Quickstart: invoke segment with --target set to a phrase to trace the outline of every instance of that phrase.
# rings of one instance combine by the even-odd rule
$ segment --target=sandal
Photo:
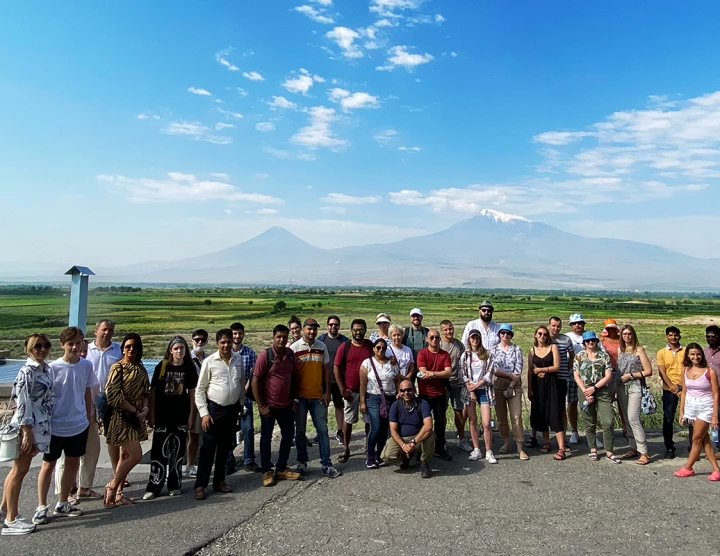
[[[590,452],[588,455],[589,459],[592,461],[598,461],[598,453],[596,452]]]
[[[635,463],[638,465],[647,465],[651,463],[651,462],[650,458],[646,455],[642,456],[642,454],[639,460]]]
[[[348,449],[349,450],[344,450],[338,457],[338,462],[341,463],[346,463],[350,456],[350,450]]]
[[[621,458],[623,460],[627,460],[634,459],[641,455],[635,450],[630,450],[624,454]]]
[[[550,451],[550,444],[548,443],[544,443],[540,450],[541,453],[546,454]]]
[[[621,464],[622,462],[617,456],[613,455],[606,455],[605,458],[609,461],[615,464]]]
[[[527,461],[530,459],[528,455],[523,451],[522,450],[519,454],[518,452],[518,456],[521,461]]]
[[[134,505],[135,503],[133,500],[124,495],[124,493],[117,493],[116,496],[116,500],[115,500],[117,505]]]
[[[116,490],[109,486],[105,486],[104,505],[105,508],[110,509],[116,507]]]
[[[76,498],[80,499],[85,498],[98,498],[102,497],[102,495],[92,489],[79,489],[76,495]],[[84,494],[81,492],[83,491],[87,492]]]
[[[559,449],[555,455],[553,457],[554,460],[559,461],[565,460],[567,456],[566,457],[565,450],[563,449]]]

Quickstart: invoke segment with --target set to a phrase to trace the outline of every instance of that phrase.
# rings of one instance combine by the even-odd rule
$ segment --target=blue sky
[[[324,247],[386,242],[440,230],[485,208],[516,214],[584,235],[618,237],[659,244],[698,256],[716,256],[720,167],[720,38],[717,32],[720,4],[696,1],[691,9],[674,2],[493,2],[421,0],[258,0],[239,2],[17,2],[4,5],[0,27],[0,173],[4,229],[22,232],[22,240],[4,244],[5,261],[74,263],[105,266],[199,255],[244,241],[274,225],[283,226],[309,242]]]

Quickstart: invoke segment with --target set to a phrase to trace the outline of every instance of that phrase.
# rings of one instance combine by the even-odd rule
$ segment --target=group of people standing
[[[554,432],[558,448],[552,458],[562,462],[572,453],[568,445],[579,443],[578,412],[582,412],[590,460],[599,460],[598,449],[604,449],[604,459],[615,464],[634,459],[641,466],[651,462],[640,417],[645,381],[653,369],[633,327],[606,318],[601,336],[585,328],[585,319],[578,313],[570,316],[571,333],[563,334],[559,316],[536,328],[527,360],[527,384],[532,432],[526,441],[523,429],[523,352],[513,341],[513,326],[493,321],[494,306],[486,301],[479,305],[479,318],[467,323],[459,340],[452,321],[442,320],[438,329],[424,327],[422,310],[411,309],[409,326],[394,325],[388,313],[377,314],[377,330],[366,339],[368,325],[362,318],[351,321],[349,338],[340,333],[340,317],[328,316],[326,332],[318,336],[320,325],[313,317],[274,326],[271,345],[257,353],[243,343],[246,329],[238,322],[215,333],[217,351],[207,354],[208,331],[194,330],[191,347],[181,335],[173,337],[151,377],[142,363],[143,347],[141,336],[127,333],[120,345],[112,341],[115,323],[102,319],[95,328],[95,341],[88,343],[80,329],[68,326],[60,335],[63,357],[47,363],[51,343],[45,334],[33,334],[24,342],[28,358],[15,380],[12,393],[15,409],[8,431],[18,431],[19,455],[6,479],[0,509],[4,535],[25,535],[48,520],[47,494],[54,471],[58,500],[52,512],[56,517],[83,515],[77,504],[84,498],[102,497],[106,508],[136,503],[124,494],[128,474],[142,458],[141,442],[148,439],[148,428],[153,429],[150,472],[143,500],[154,499],[167,487],[169,496],[181,495],[183,477],[194,477],[194,499],[204,500],[211,476],[214,492],[231,493],[225,474],[235,472],[236,431],[242,431],[244,470],[262,472],[262,485],[271,486],[279,480],[298,480],[308,473],[308,446],[317,441],[322,475],[334,479],[343,474],[332,463],[328,422],[328,405],[334,404],[341,464],[348,461],[353,426],[362,418],[365,430],[365,465],[369,470],[395,463],[406,469],[417,455],[422,478],[432,477],[431,457],[451,461],[446,439],[448,402],[452,408],[459,447],[473,462],[482,458],[494,465],[492,408],[504,443],[498,451],[528,461],[527,447],[550,453],[550,431]],[[690,422],[691,448],[687,463],[674,474],[680,478],[694,475],[693,467],[703,448],[713,468],[709,480],[720,480],[720,473],[708,431],[718,426],[720,355],[720,328],[712,324],[706,331],[707,347],[680,344],[680,330],[671,326],[666,330],[667,346],[657,353],[657,366],[663,382],[663,431],[667,458],[675,458],[673,438],[676,409],[680,406],[679,423]],[[38,483],[38,507],[29,521],[18,515],[19,490],[35,454],[44,453]],[[100,433],[105,436],[114,474],[101,494],[92,489],[100,448]],[[620,457],[614,454],[613,406],[616,399],[631,449]],[[260,466],[255,461],[254,403],[260,415]],[[277,458],[272,462],[272,438],[276,423],[281,433]],[[317,434],[313,441],[306,436],[308,413]],[[297,452],[295,469],[287,467],[293,443]]]

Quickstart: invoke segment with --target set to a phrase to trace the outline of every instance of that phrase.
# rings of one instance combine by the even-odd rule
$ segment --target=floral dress
[[[26,362],[19,371],[13,385],[11,395],[11,401],[15,403],[16,407],[8,428],[8,432],[19,432],[22,426],[32,426],[34,445],[40,453],[49,453],[51,433],[52,397],[52,379],[49,374],[50,366],[45,363],[40,363],[29,357]]]

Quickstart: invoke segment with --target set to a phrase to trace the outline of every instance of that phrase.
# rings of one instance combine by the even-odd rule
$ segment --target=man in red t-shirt
[[[343,442],[344,448],[342,453],[338,458],[339,463],[345,463],[350,456],[349,445],[353,424],[358,422],[360,390],[360,367],[365,360],[373,356],[373,344],[365,338],[367,327],[366,322],[362,319],[354,319],[351,324],[351,339],[340,346],[337,351],[334,362],[334,372],[337,384],[344,399],[344,415]],[[369,432],[370,425],[366,421],[365,426],[366,439]]]
[[[450,354],[440,348],[440,333],[435,329],[429,329],[427,337],[428,346],[418,352],[417,359],[420,398],[424,399],[430,405],[434,420],[434,430],[436,437],[435,455],[446,461],[453,460],[447,451],[445,435],[446,429],[447,394],[444,379],[448,379],[452,373],[452,367]]]

